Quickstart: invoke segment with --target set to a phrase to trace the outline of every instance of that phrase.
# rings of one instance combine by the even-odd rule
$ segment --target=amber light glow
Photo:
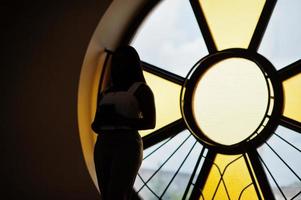
[[[250,171],[248,169],[245,161],[243,155],[226,155],[218,154],[215,159],[206,182],[206,184],[203,190],[203,198],[201,197],[200,199],[239,199],[239,197],[242,199],[254,199],[257,195],[253,184],[251,184],[252,182]]]
[[[256,64],[249,60],[241,58],[230,58],[217,63],[207,70],[200,78],[194,90],[193,103],[194,113],[195,119],[199,127],[205,135],[212,140],[218,143],[226,145],[232,145],[242,141],[247,138],[256,130],[264,116],[267,109],[269,95],[266,81],[262,72]]]
[[[284,116],[288,117],[295,120],[299,122],[301,122],[301,74],[299,74],[295,76],[286,80],[283,82],[285,102],[284,105]]]
[[[181,118],[181,114],[178,100],[180,97],[180,92],[181,88],[180,85],[178,85],[169,81],[154,75],[148,72],[144,71],[144,75],[147,83],[151,88],[154,94],[156,110],[156,125],[155,129],[150,130],[140,131],[141,136],[145,136],[150,133],[155,131],[170,123],[175,121]]]
[[[243,48],[247,48],[250,42],[256,26],[264,5],[266,1],[260,0],[234,0],[230,1],[226,0],[199,0],[199,2],[203,11],[211,33],[214,40],[216,46],[218,50],[223,50],[229,48],[233,48],[238,47]]]
[[[300,16],[287,11],[291,7],[297,8],[298,3],[290,2],[286,5],[275,0],[163,0],[150,12],[135,33],[132,44],[138,51],[142,61],[147,62],[144,69],[145,79],[154,93],[156,108],[156,129],[139,131],[145,143],[143,164],[135,182],[135,190],[143,199],[274,199],[298,199],[301,193],[299,189],[300,174],[298,159],[300,132],[301,112],[301,87],[300,60],[291,66],[275,70],[274,66],[284,67],[282,63],[290,64],[291,59],[299,59],[297,48],[298,29],[294,22]],[[138,26],[135,15],[142,16],[152,7],[144,6],[133,6],[137,0],[127,6],[133,10],[126,18],[122,15],[127,11],[122,0],[112,2],[118,9],[106,16],[106,24],[97,32],[93,54],[87,53],[81,74],[78,97],[78,118],[81,143],[86,164],[93,181],[97,184],[93,158],[93,149],[95,137],[90,127],[96,109],[97,89],[105,87],[104,81],[99,85],[100,77],[110,78],[103,66],[110,69],[110,62],[104,62],[112,54],[103,50],[99,52],[100,44],[113,51],[125,33],[127,39],[132,30],[131,23]],[[269,46],[266,51],[258,52],[264,42]],[[287,179],[293,176],[297,176],[293,180],[297,180],[296,185],[287,185],[293,183]],[[112,15],[119,26],[112,23]],[[294,126],[294,136],[293,131],[287,124]],[[273,23],[280,26],[275,29]],[[295,74],[289,78],[285,75]],[[287,13],[292,17],[287,19]],[[280,41],[278,36],[283,36]]]

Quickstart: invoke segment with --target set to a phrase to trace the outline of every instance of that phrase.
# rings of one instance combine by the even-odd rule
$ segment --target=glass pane
[[[160,128],[181,118],[181,114],[179,104],[181,86],[161,78],[150,73],[144,71],[144,75],[147,83],[151,88],[154,94],[155,99],[156,113],[156,125],[155,129],[147,130],[143,131],[139,131],[142,136],[144,136]]]
[[[263,8],[265,1],[261,0],[207,0],[199,0],[212,36],[216,46],[218,50],[221,50],[229,48],[248,48],[250,42],[257,24]]]
[[[215,194],[214,199],[228,199],[228,194],[227,194],[228,192],[223,184],[219,186],[216,192],[216,196]],[[205,198],[206,200],[206,197]]]
[[[228,58],[228,59],[218,62],[205,72],[198,82],[193,97],[193,101],[194,115],[197,123],[202,131],[206,135],[212,140],[220,144],[231,145],[238,143],[251,136],[260,124],[265,115],[268,104],[268,87],[263,73],[255,63],[249,60],[241,58]]]
[[[275,7],[266,31],[260,46],[259,51],[260,53],[270,60],[277,69],[280,69],[288,65],[301,58],[301,45],[299,45],[301,42],[301,28],[299,25],[299,21],[301,18],[301,14],[300,10],[301,6],[301,0],[278,0]]]
[[[253,198],[258,199],[257,196],[253,195],[255,194],[256,194],[256,193],[255,189],[253,185],[248,186],[246,189],[245,189],[241,195],[241,196],[240,200],[246,200],[255,199]],[[261,199],[263,199],[262,197]]]
[[[167,139],[151,147],[144,151],[144,159],[141,167],[139,171],[140,177],[136,179],[135,188],[143,198],[148,199],[152,199],[155,195],[150,193],[149,189],[145,186],[143,186],[143,181],[147,182],[147,186],[158,196],[162,196],[163,199],[181,199],[183,195],[197,160],[203,147],[196,140],[188,131],[183,131],[170,140]],[[176,172],[178,173],[172,181],[172,179]],[[163,196],[162,195],[166,187],[167,189]],[[173,184],[168,185],[171,180]],[[188,155],[186,160],[184,158]],[[202,165],[203,161],[199,164]],[[184,162],[182,166],[180,165]]]
[[[284,113],[283,115],[296,121],[297,121],[301,122],[301,73],[297,75],[284,81],[283,83],[284,91]]]
[[[258,151],[261,157],[267,168],[265,168],[266,174],[267,174],[273,191],[275,195],[276,199],[284,199],[283,195],[288,199],[290,199],[296,195],[297,193],[301,191],[301,180],[299,179],[301,176],[301,159],[299,159],[301,155],[301,134],[291,130],[284,127],[279,126],[276,131],[276,133],[266,142],[268,143],[260,147]],[[280,187],[280,190],[278,189],[276,184],[273,179],[274,178],[277,183]],[[282,190],[283,196],[281,193]],[[269,174],[268,169],[270,172]]]
[[[206,46],[204,42],[193,12],[188,0],[165,0],[158,4],[158,5],[146,19],[140,27],[131,44],[137,49],[142,60],[184,77],[185,77],[192,66],[201,58],[208,54]]]
[[[226,155],[218,154],[215,159],[203,190],[204,199],[220,199],[228,199],[228,194],[231,199],[239,199],[240,195],[247,199],[258,199],[257,195],[254,188],[254,185],[248,186],[252,188],[244,190],[248,185],[252,184],[252,180],[250,176],[250,173],[248,169],[243,156],[241,155]],[[223,181],[220,179],[223,178]],[[245,194],[243,193],[248,192]]]

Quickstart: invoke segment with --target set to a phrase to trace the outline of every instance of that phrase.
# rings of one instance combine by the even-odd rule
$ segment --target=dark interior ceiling
[[[9,1],[1,2],[1,30],[2,34],[1,51],[1,82],[0,86],[1,95],[0,112],[1,142],[0,146],[1,154],[1,173],[0,182],[1,196],[7,196],[7,199],[88,199],[97,199],[97,191],[90,178],[83,159],[79,138],[77,122],[77,94],[80,71],[87,47],[94,30],[111,0],[63,1],[43,0],[45,1],[18,1],[13,4]]]

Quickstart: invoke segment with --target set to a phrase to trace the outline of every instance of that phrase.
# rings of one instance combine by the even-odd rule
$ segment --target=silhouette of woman
[[[112,56],[111,77],[111,86],[101,94],[99,106],[96,113],[92,128],[97,133],[99,133],[94,149],[94,159],[101,196],[103,200],[115,200],[130,199],[134,182],[142,161],[143,147],[141,136],[139,135],[138,130],[155,128],[155,109],[153,93],[146,83],[142,71],[139,55],[133,47],[129,46],[123,46],[118,48]],[[139,111],[137,117],[126,117],[119,112],[126,113],[136,113],[134,106],[128,102],[125,102],[129,100],[121,95],[127,95],[134,96],[138,103]],[[112,96],[121,94],[117,99]],[[112,93],[111,97],[105,97]],[[110,98],[112,101],[110,105]]]

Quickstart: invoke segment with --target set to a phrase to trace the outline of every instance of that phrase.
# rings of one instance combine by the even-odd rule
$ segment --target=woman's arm
[[[128,119],[123,116],[118,114],[115,109],[115,105],[111,104],[111,105],[102,106],[102,109],[97,108],[96,114],[94,120],[92,124],[92,128],[96,133],[99,128],[100,130],[102,125],[107,125],[119,127],[120,126],[129,126],[135,129],[140,130],[151,129],[155,127],[156,120],[155,105],[154,98],[153,94],[151,90],[146,84],[141,84],[134,94],[138,101],[141,111],[143,115],[143,118],[135,119]]]
[[[114,127],[115,126],[117,127],[121,125],[126,125],[126,122],[125,122],[123,117],[117,113],[115,105],[112,103],[113,104],[108,103],[100,106],[100,103],[105,94],[103,93],[101,93],[99,97],[99,102],[98,102],[96,110],[94,119],[91,125],[91,128],[97,133],[101,131],[102,126],[110,126]]]
[[[151,129],[155,127],[156,122],[156,118],[155,105],[154,96],[151,90],[146,84],[142,84],[137,90],[134,95],[135,95],[138,100],[140,108],[143,114],[143,118],[138,120],[137,121],[135,125],[138,129]]]

